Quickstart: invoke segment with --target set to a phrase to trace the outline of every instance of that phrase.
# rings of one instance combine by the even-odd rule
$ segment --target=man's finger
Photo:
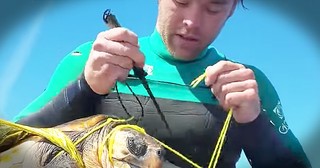
[[[226,95],[230,93],[237,92],[244,92],[248,89],[254,89],[257,93],[258,91],[257,84],[255,80],[248,80],[246,81],[236,82],[225,84],[221,86],[220,91],[218,96],[222,98],[222,99],[226,99]]]
[[[98,51],[100,52],[104,52],[109,53],[115,55],[123,56],[132,59],[132,60],[136,66],[141,67],[143,67],[145,59],[144,56],[138,47],[132,45],[132,44],[124,42],[118,42],[107,40],[103,41],[101,40],[102,41],[98,41],[93,45],[93,49]]]
[[[252,79],[256,79],[255,78],[254,72],[250,69],[244,68],[240,68],[242,69],[238,69],[222,73],[219,75],[218,76],[216,80],[216,83],[220,83],[222,84],[235,82],[248,80]]]
[[[258,94],[256,89],[250,88],[252,89],[247,89],[241,92],[233,92],[226,94],[225,99],[225,104],[229,106],[230,107],[235,107],[240,106],[243,102],[245,100],[249,102],[258,101],[258,98],[260,97],[257,96]]]
[[[218,76],[223,73],[226,72],[243,68],[246,68],[243,65],[235,63],[228,61],[221,61],[213,65],[206,68],[206,76],[205,81],[206,85],[210,86],[210,85],[214,84],[217,80]]]
[[[128,29],[122,27],[118,27],[116,28],[110,29],[106,31],[105,32],[103,36],[108,40],[116,41],[121,42],[126,42],[131,44],[135,46],[138,46],[138,36],[133,32]]]
[[[94,62],[94,67],[98,67],[103,65],[104,64],[111,64],[119,66],[123,68],[124,69],[128,69],[128,70],[132,69],[133,65],[133,60],[128,57],[124,56],[109,54],[111,53],[101,52],[96,52],[94,58],[93,56]]]

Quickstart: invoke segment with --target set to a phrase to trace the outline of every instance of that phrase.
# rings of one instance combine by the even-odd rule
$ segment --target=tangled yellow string
[[[84,164],[81,156],[76,148],[76,145],[83,141],[83,140],[96,131],[109,124],[112,122],[121,122],[125,123],[133,118],[127,119],[129,120],[108,118],[107,121],[101,124],[90,131],[83,136],[74,143],[62,132],[56,129],[52,128],[34,128],[13,123],[5,121],[0,119],[0,124],[4,124],[11,127],[28,132],[28,133],[33,134],[44,137],[54,144],[63,149],[76,161],[78,167],[83,168]],[[115,139],[115,132],[119,131],[123,129],[128,128],[133,129],[143,134],[147,134],[144,129],[136,125],[123,124],[115,127],[109,132],[100,145],[98,151],[98,157],[99,161],[101,161],[103,150],[105,145],[109,146],[108,147],[108,156],[111,164],[113,164],[112,158],[113,152],[113,146]],[[211,157],[210,162],[208,168],[215,168],[218,162],[222,149],[226,135],[232,116],[232,109],[230,109],[228,113],[227,117],[217,141],[215,148]],[[153,138],[165,148],[170,151],[196,168],[202,168],[200,166],[189,159],[182,154],[160,141],[155,138]],[[207,75],[204,73],[198,77],[190,84],[192,88],[196,87],[205,77]],[[55,157],[56,157],[64,151],[60,151]]]
[[[52,143],[61,148],[65,151],[76,161],[77,167],[81,168],[85,168],[82,158],[80,154],[71,140],[71,139],[62,132],[57,129],[53,128],[35,128],[22,125],[10,122],[0,119],[0,123],[1,125],[5,125],[15,129],[22,130],[30,134],[37,135],[41,137],[44,137]]]
[[[125,124],[119,125],[118,125],[111,130],[104,139],[100,145],[98,149],[98,158],[100,162],[102,157],[104,146],[107,145],[108,149],[108,157],[111,164],[113,164],[112,156],[113,154],[113,145],[115,141],[115,132],[122,130],[126,128],[129,128],[138,131],[139,133],[146,134],[145,130],[142,128],[136,125]],[[107,119],[110,120],[105,123],[116,122],[127,122],[128,120],[121,120],[123,119],[118,120],[112,119]],[[131,117],[129,120],[131,120],[133,118]]]
[[[228,114],[223,126],[223,127],[218,138],[215,148],[211,157],[210,162],[208,168],[215,168],[218,162],[220,154],[221,154],[222,149],[226,135],[228,128],[229,127],[232,116],[232,110],[231,108],[228,112]],[[206,73],[204,73],[191,82],[190,86],[193,88],[194,88],[206,77]]]

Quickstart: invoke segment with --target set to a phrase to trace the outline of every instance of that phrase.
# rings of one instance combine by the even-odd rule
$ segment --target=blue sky
[[[111,8],[123,26],[129,28],[141,36],[149,35],[154,29],[157,11],[157,5],[156,0],[137,0],[133,1],[127,0],[109,2],[100,0],[94,2],[88,1],[79,1],[75,4],[70,1],[56,5],[48,1],[46,5],[29,16],[12,26],[8,34],[1,38],[0,53],[0,76],[2,80],[0,87],[0,118],[10,119],[35,98],[44,90],[56,66],[65,55],[79,45],[87,41],[95,39],[97,33],[106,29],[101,17],[103,12],[106,8]],[[230,58],[241,62],[254,65],[261,69],[269,78],[277,90],[282,102],[287,122],[303,146],[307,146],[307,141],[311,138],[311,134],[319,119],[320,108],[319,104],[320,82],[319,74],[320,70],[318,57],[320,50],[312,33],[296,19],[287,14],[259,3],[249,1],[245,3],[249,10],[238,8],[234,15],[228,22],[218,38],[213,44]],[[243,158],[238,167],[245,167],[246,163]]]

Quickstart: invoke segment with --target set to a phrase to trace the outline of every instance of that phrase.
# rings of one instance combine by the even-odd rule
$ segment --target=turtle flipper
[[[15,128],[8,125],[3,122],[3,120],[0,120],[0,153],[9,149],[17,145],[27,138],[31,137],[33,135],[24,131],[20,129]]]

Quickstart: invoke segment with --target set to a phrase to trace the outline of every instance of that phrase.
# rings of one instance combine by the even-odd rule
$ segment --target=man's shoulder
[[[139,43],[144,43],[148,41],[150,37],[151,36],[141,36],[143,37],[139,37],[138,40]]]
[[[255,77],[257,81],[258,82],[262,82],[269,79],[267,77],[265,74],[260,68],[256,66],[251,64],[247,64],[243,63],[243,65],[247,68],[251,69],[254,73]]]
[[[214,53],[222,60],[229,61],[240,64],[244,65],[247,68],[251,69],[254,73],[256,79],[258,83],[262,84],[264,83],[268,83],[270,82],[268,78],[265,74],[262,69],[254,65],[246,63],[240,61],[234,60],[228,57],[222,53],[220,52],[216,49],[212,47],[210,47],[211,53],[213,52]]]
[[[66,59],[70,60],[70,59],[74,60],[76,59],[78,63],[79,59],[81,60],[85,60],[84,61],[87,59],[88,59],[91,49],[92,49],[93,41],[89,41],[85,42],[81,44],[76,47],[70,52],[68,53],[64,59]]]
[[[216,48],[213,46],[208,46],[207,50],[206,51],[206,55],[207,55],[205,59],[202,60],[210,63],[212,63],[210,64],[215,63],[223,60],[227,60],[226,56]]]
[[[272,83],[265,73],[260,67],[250,64],[245,63],[237,62],[243,65],[247,68],[252,70],[254,74],[255,79],[258,85],[259,93],[260,97],[272,97],[275,99],[273,100],[278,100],[278,96]],[[233,62],[235,62],[234,60]]]
[[[237,62],[243,65],[247,68],[251,69],[253,72],[255,76],[256,81],[261,84],[264,83],[268,83],[270,82],[266,75],[265,74],[262,69],[256,66],[251,64]]]
[[[85,42],[77,46],[73,52],[81,50],[81,51],[90,50],[91,50],[93,43],[93,41],[89,41]]]

